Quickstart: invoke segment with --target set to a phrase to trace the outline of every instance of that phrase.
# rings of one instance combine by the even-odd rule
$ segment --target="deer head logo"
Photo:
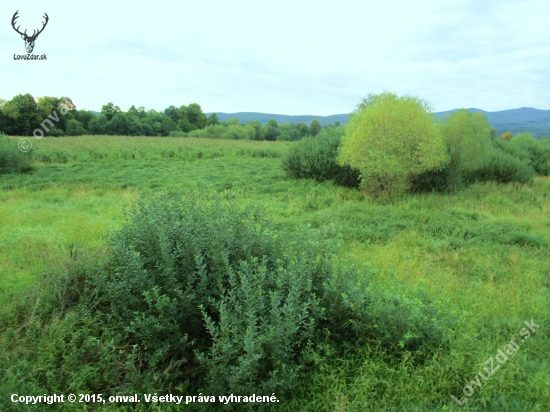
[[[27,30],[24,32],[19,31],[19,26],[16,28],[15,26],[16,20],[19,16],[18,15],[18,10],[13,16],[12,21],[12,26],[17,33],[19,33],[25,42],[25,46],[28,54],[32,53],[34,48],[35,42],[38,36],[44,29],[49,21],[49,18],[46,12],[44,18],[46,19],[44,23],[42,28],[38,32],[34,30],[32,35],[30,36],[27,35]]]

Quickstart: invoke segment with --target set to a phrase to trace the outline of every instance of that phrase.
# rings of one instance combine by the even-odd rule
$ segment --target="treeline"
[[[120,107],[110,102],[102,107],[100,115],[84,110],[78,110],[70,98],[64,97],[59,98],[46,96],[35,99],[30,93],[16,96],[8,101],[0,99],[0,132],[14,136],[51,136],[55,137],[87,135],[157,136],[192,137],[206,137],[210,138],[290,141],[299,140],[306,136],[315,136],[322,130],[318,120],[313,120],[309,126],[304,123],[295,123],[280,125],[274,120],[270,120],[265,126],[258,121],[240,124],[237,117],[221,123],[215,112],[207,117],[199,104],[195,103],[178,107],[170,106],[161,113],[155,110],[132,106],[127,112],[123,112]],[[68,111],[59,114],[59,107],[68,102]],[[339,123],[325,127],[338,127]]]

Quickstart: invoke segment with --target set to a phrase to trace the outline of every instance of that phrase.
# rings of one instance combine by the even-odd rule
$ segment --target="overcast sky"
[[[282,0],[108,1],[79,2],[60,0],[53,2],[3,0],[0,6],[0,98],[9,99],[18,94],[30,93],[34,96],[70,96],[79,109],[98,110],[109,101],[117,104],[125,111],[132,105],[162,110],[170,105],[199,103],[205,112],[227,112],[250,111],[295,115],[328,115],[351,112],[363,96],[384,91],[418,96],[430,102],[436,112],[464,107],[493,111],[524,107],[550,109],[550,0],[438,0],[332,1]],[[41,27],[43,12],[48,13],[50,21],[36,41],[34,54],[47,54],[47,61],[16,61],[13,54],[26,54],[24,42],[11,26],[11,18],[17,9],[19,13],[18,25],[30,32]]]

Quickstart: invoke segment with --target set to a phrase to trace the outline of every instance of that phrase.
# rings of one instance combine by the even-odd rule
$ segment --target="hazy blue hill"
[[[262,124],[266,124],[269,120],[274,119],[280,124],[295,123],[301,122],[309,125],[313,119],[317,119],[322,126],[337,122],[343,124],[347,121],[348,114],[341,114],[326,116],[302,115],[286,115],[250,112],[227,113],[217,112],[217,115],[220,121],[226,121],[234,117],[238,117],[240,123],[246,123],[259,120]],[[205,114],[209,116],[210,112]]]
[[[532,108],[523,108],[492,112],[487,112],[480,109],[472,108],[468,109],[473,112],[481,112],[485,114],[490,124],[497,130],[499,134],[509,131],[513,133],[530,132],[539,138],[545,136],[550,137],[550,110],[543,110]],[[457,110],[435,113],[440,117],[451,113]]]
[[[539,137],[550,137],[550,110],[543,110],[532,108],[523,108],[493,112],[488,112],[475,108],[467,109],[473,112],[481,112],[486,115],[490,124],[496,129],[499,134],[509,131],[515,134],[522,132],[530,132]],[[272,119],[276,120],[279,124],[303,122],[309,125],[313,119],[317,119],[322,126],[333,123],[338,122],[345,124],[349,114],[339,114],[328,116],[303,115],[297,116],[263,113],[251,112],[226,113],[216,112],[220,121],[225,121],[237,116],[240,123],[245,123],[259,120],[263,125]],[[448,111],[435,113],[439,117],[449,114],[459,109]]]

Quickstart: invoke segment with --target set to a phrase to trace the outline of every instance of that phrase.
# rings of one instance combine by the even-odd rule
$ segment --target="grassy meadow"
[[[105,254],[105,236],[122,225],[125,211],[141,195],[157,192],[215,194],[240,205],[259,205],[282,233],[302,227],[325,230],[342,245],[343,257],[367,266],[376,283],[388,289],[397,288],[413,296],[423,292],[454,319],[449,350],[436,352],[420,364],[410,357],[390,358],[375,344],[327,359],[307,373],[294,393],[281,400],[276,411],[550,411],[550,178],[536,177],[534,185],[475,184],[453,194],[411,194],[388,203],[370,199],[355,189],[340,187],[330,182],[288,178],[281,167],[281,155],[292,148],[292,142],[240,141],[182,138],[84,136],[79,137],[32,139],[35,170],[26,174],[0,175],[0,308],[0,312],[7,320],[25,298],[34,295],[44,279],[64,272],[81,254]],[[10,393],[44,394],[38,382],[18,372],[18,357],[35,348],[16,345],[10,337],[10,327],[0,323],[0,410],[19,410],[8,399]],[[491,359],[515,337],[521,342],[520,330],[532,319],[539,327],[487,381],[481,380],[481,387],[471,384]],[[461,407],[450,396],[462,399],[465,384],[475,391]],[[104,406],[103,410],[116,410],[116,405]]]

